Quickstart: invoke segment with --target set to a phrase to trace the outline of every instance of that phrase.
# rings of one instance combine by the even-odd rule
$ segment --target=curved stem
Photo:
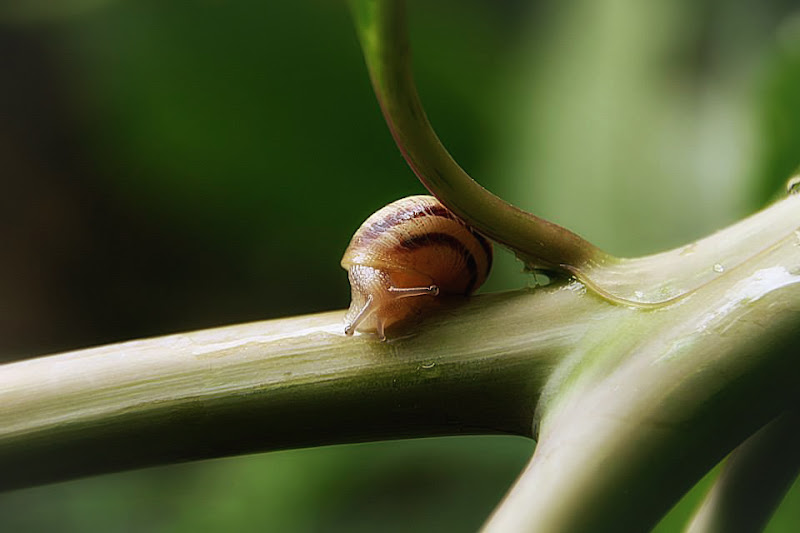
[[[576,277],[594,292],[611,301],[628,305],[652,308],[675,302],[715,279],[722,270],[731,269],[769,248],[798,228],[792,218],[769,211],[773,216],[754,215],[762,222],[750,235],[751,247],[741,246],[742,234],[733,229],[731,239],[714,237],[667,252],[637,259],[620,259],[602,251],[589,242],[566,229],[515,207],[480,186],[452,158],[436,135],[423,109],[413,79],[403,0],[350,0],[364,55],[375,92],[392,135],[409,165],[426,187],[457,215],[487,236],[511,248],[528,267],[552,270]],[[784,210],[798,209],[800,198],[791,202],[783,201]],[[748,223],[747,228],[758,226]]]
[[[529,266],[564,271],[562,264],[582,265],[606,262],[613,258],[584,239],[562,227],[512,206],[475,182],[453,159],[439,140],[428,120],[418,95],[412,75],[404,4],[403,0],[352,0],[351,4],[360,40],[374,89],[391,132],[405,159],[424,185],[451,210],[482,233],[516,251]]]

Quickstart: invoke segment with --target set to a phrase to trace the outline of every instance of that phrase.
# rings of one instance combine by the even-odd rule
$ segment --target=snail
[[[387,205],[370,216],[356,231],[341,261],[341,266],[347,270],[353,299],[345,317],[345,334],[349,336],[356,330],[375,331],[381,340],[385,340],[385,330],[390,326],[414,315],[434,302],[433,298],[440,294],[469,295],[485,281],[491,267],[493,255],[491,243],[458,218],[432,196],[419,195],[404,198]]]

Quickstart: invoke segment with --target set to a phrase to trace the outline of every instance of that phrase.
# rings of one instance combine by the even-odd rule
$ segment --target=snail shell
[[[491,267],[493,254],[491,244],[448,210],[435,197],[421,195],[407,197],[389,204],[369,217],[355,233],[341,261],[342,267],[348,271],[352,294],[352,301],[345,318],[345,333],[351,336],[356,329],[377,332],[379,339],[385,340],[385,328],[414,314],[424,307],[433,303],[433,298],[440,293],[462,295],[469,295],[484,282]]]

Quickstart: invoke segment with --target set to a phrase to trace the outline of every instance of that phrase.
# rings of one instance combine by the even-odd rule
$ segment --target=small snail
[[[369,217],[355,233],[341,261],[342,267],[347,270],[352,292],[352,301],[345,318],[345,334],[352,335],[356,329],[375,331],[381,340],[385,340],[385,328],[410,316],[432,303],[432,298],[440,293],[469,295],[484,282],[491,267],[493,254],[491,244],[448,210],[434,197],[421,195],[407,197],[389,204]]]

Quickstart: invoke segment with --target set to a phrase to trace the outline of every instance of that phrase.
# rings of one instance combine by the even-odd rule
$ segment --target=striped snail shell
[[[420,309],[433,303],[433,298],[439,294],[469,295],[485,281],[491,267],[493,254],[490,242],[450,212],[435,197],[422,195],[407,197],[389,204],[369,217],[355,233],[341,261],[342,267],[347,270],[352,292],[352,301],[345,318],[345,333],[351,336],[356,329],[376,332],[380,340],[385,340],[385,329],[395,323],[417,313]]]

